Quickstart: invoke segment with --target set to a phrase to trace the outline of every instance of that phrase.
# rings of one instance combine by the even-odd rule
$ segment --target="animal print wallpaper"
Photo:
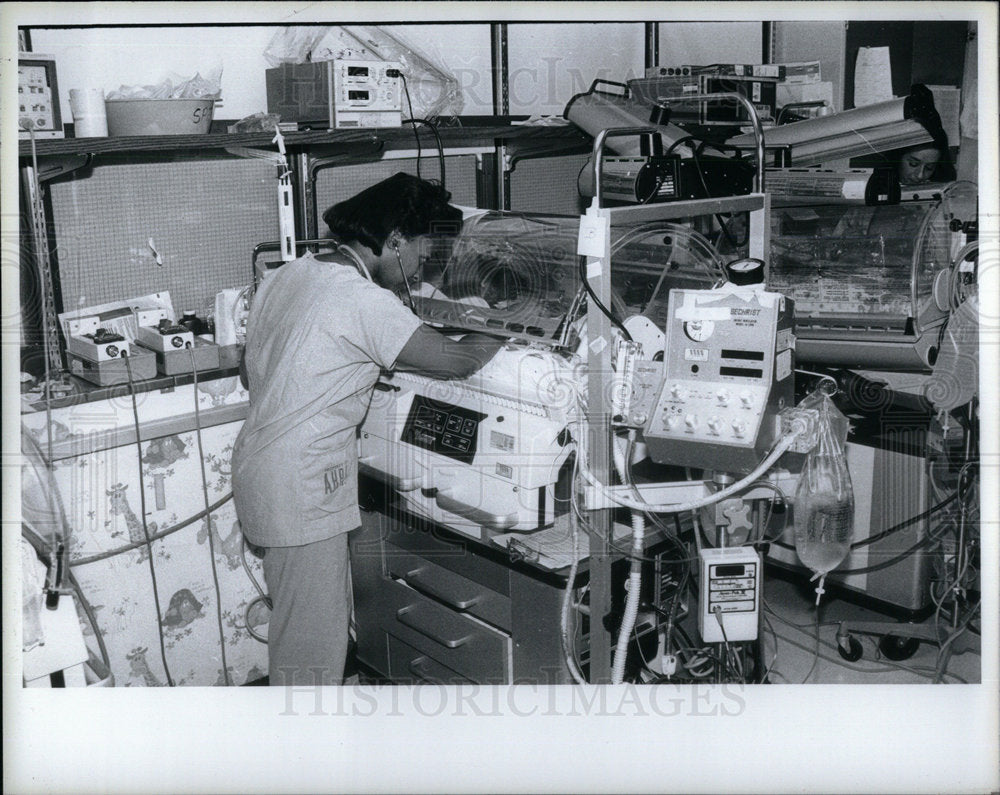
[[[195,429],[164,435],[141,442],[141,454],[134,443],[57,459],[54,470],[71,530],[70,565],[93,609],[110,657],[115,686],[188,686],[241,685],[266,676],[266,645],[250,633],[266,638],[268,611],[259,599],[251,574],[263,588],[260,559],[251,548],[245,550],[231,495],[230,456],[242,419],[211,426],[212,408],[245,404],[247,394],[235,384],[208,383],[198,390],[199,407],[205,421],[201,433],[201,451]],[[132,403],[126,398],[56,410],[52,417],[56,441],[75,440],[82,451],[101,445],[87,444],[111,428],[128,427],[132,421]],[[192,426],[194,390],[190,385],[165,394],[147,393],[139,405],[140,423],[160,423],[173,417],[182,417],[179,427]],[[21,419],[45,449],[44,416],[26,415]],[[89,649],[98,650],[90,623],[81,622]],[[179,525],[183,526],[148,545],[145,540]],[[205,510],[206,494],[211,513],[189,522]]]

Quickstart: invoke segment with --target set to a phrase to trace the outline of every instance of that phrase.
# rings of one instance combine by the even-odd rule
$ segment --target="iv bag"
[[[806,457],[795,496],[794,513],[795,549],[800,561],[820,578],[835,568],[849,555],[853,534],[854,497],[845,455],[847,421],[836,408],[827,394],[817,391],[802,401],[801,407],[818,409],[818,424],[817,443]]]

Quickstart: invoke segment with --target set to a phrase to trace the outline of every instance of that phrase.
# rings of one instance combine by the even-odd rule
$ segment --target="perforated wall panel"
[[[518,161],[510,176],[510,210],[522,212],[561,215],[579,215],[587,205],[578,197],[577,178],[589,156],[580,154],[558,157],[528,158]]]
[[[257,243],[278,238],[277,191],[274,166],[264,161],[222,157],[218,159],[181,159],[170,162],[97,165],[88,176],[50,185],[58,264],[64,311],[161,291],[169,291],[176,311],[194,309],[200,313],[221,289],[249,284],[251,277],[251,253]]]

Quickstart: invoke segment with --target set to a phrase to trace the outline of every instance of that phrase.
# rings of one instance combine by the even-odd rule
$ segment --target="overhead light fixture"
[[[764,143],[767,150],[783,150],[785,155],[777,160],[787,166],[808,166],[841,159],[856,157],[933,142],[934,138],[926,125],[938,118],[933,102],[933,95],[924,86],[915,86],[909,96],[878,103],[827,116],[810,119],[767,129],[764,133]],[[728,140],[728,144],[742,148],[754,146],[754,135],[743,134]]]

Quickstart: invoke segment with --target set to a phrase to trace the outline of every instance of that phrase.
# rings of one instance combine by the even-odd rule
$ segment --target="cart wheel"
[[[851,662],[855,662],[862,658],[863,652],[862,644],[853,635],[848,635],[846,639],[848,644],[848,649],[845,649],[839,640],[837,648],[840,655],[844,660]]]
[[[878,645],[881,653],[890,660],[897,661],[907,660],[915,654],[920,644],[919,638],[909,638],[888,634],[881,638]]]

